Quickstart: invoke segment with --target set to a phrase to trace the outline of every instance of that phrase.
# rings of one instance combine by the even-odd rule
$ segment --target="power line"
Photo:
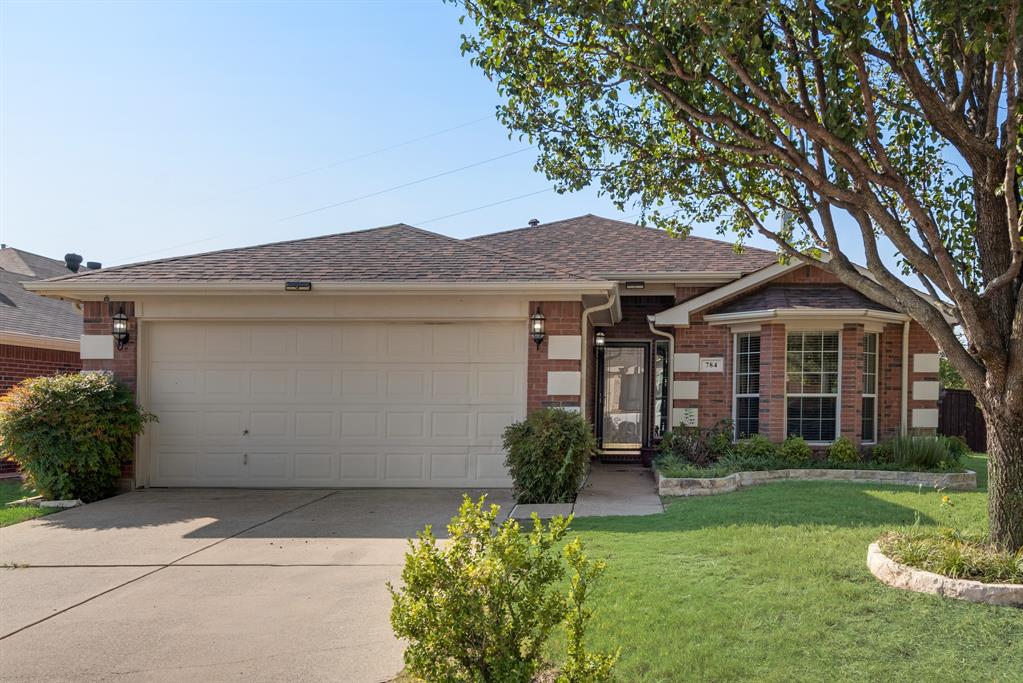
[[[282,222],[335,208],[404,188],[473,168],[534,149],[536,145],[493,157],[435,174],[397,185],[381,190],[354,197],[281,218],[276,222]]]
[[[472,208],[421,221],[412,222],[414,226],[419,226],[457,216],[512,202],[521,199],[553,191],[554,187],[550,187],[542,190],[519,195]]]

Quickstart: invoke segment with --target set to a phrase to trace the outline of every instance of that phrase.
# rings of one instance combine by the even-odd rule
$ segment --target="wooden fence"
[[[962,436],[973,451],[982,453],[986,451],[986,429],[984,419],[974,397],[970,391],[958,389],[943,389],[939,403],[939,422],[938,433],[948,436]]]

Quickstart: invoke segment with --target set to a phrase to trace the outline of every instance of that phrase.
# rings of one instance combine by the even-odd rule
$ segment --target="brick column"
[[[786,350],[786,332],[784,324],[763,324],[760,333],[761,352],[760,361],[760,433],[775,442],[781,442],[786,436],[785,413]]]
[[[527,413],[549,407],[581,407],[581,388],[580,384],[581,366],[581,323],[582,303],[578,301],[530,301],[528,314],[533,315],[538,306],[545,317],[545,327],[546,337],[538,349],[530,339],[527,361]],[[567,343],[560,349],[551,350],[551,337],[574,336],[578,343]],[[528,323],[523,325],[522,334],[529,335]],[[557,392],[570,391],[570,393],[550,393]]]
[[[112,317],[111,310],[116,314],[122,307],[128,318],[129,341],[123,349],[114,349],[114,359],[82,359],[82,369],[111,371],[116,379],[130,387],[134,393],[137,389],[137,354],[138,328],[133,302],[113,302],[92,301],[84,303],[84,335],[112,335]]]
[[[862,402],[864,366],[863,345],[864,327],[860,324],[845,324],[841,333],[841,393],[840,397],[841,419],[839,435],[846,437],[858,446],[862,440]]]

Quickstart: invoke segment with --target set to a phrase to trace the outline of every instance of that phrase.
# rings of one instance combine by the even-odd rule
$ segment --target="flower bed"
[[[736,472],[720,477],[665,477],[660,471],[656,473],[659,494],[665,496],[684,496],[713,495],[730,492],[746,487],[782,480],[823,481],[835,481],[935,487],[951,490],[975,490],[977,485],[976,473],[970,469],[959,472],[932,472],[900,471],[884,469],[844,469],[791,468],[781,469]]]
[[[867,565],[872,574],[885,584],[905,590],[932,594],[962,600],[987,604],[1023,608],[1023,583],[987,583],[970,579],[956,578],[909,566],[897,561],[883,552],[881,546],[893,544],[897,547],[898,543],[890,536],[882,539],[880,544],[875,542],[869,546],[867,556]],[[988,555],[994,555],[998,552],[989,550]]]

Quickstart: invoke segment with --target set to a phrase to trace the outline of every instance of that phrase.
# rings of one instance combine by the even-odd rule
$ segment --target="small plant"
[[[803,437],[797,436],[789,436],[782,444],[779,450],[779,456],[782,461],[788,465],[799,466],[804,465],[809,463],[812,457],[812,449]]]
[[[959,467],[960,459],[949,447],[947,438],[934,436],[903,436],[895,438],[891,442],[893,462],[907,469],[924,469],[928,470],[943,469],[954,469]]]
[[[603,570],[603,563],[588,561],[578,538],[569,543],[561,555],[556,548],[566,534],[571,519],[555,518],[546,526],[534,515],[532,531],[523,534],[517,521],[509,519],[497,525],[499,506],[484,507],[485,495],[475,502],[466,494],[456,517],[448,525],[450,540],[441,548],[428,525],[406,553],[400,591],[387,584],[392,598],[391,623],[396,635],[409,642],[403,657],[408,673],[424,680],[482,683],[531,680],[541,667],[543,649],[553,628],[564,621],[567,632],[570,656],[560,679],[572,683],[606,681],[617,657],[588,653],[582,643],[585,627],[591,615],[584,605],[590,584]],[[567,598],[558,589],[566,574],[565,558],[574,571]]]
[[[877,443],[871,450],[870,457],[871,462],[875,464],[890,464],[894,462],[894,458],[891,441]]]
[[[682,461],[698,467],[708,466],[728,454],[732,446],[732,420],[723,420],[708,428],[691,427],[679,425],[666,432],[661,441],[659,463],[675,462]]]
[[[1023,583],[1023,550],[1015,553],[1006,552],[989,544],[983,536],[968,536],[950,529],[942,529],[937,531],[922,531],[914,530],[908,533],[888,533],[880,539],[879,545],[883,553],[897,562],[919,569],[958,579],[966,579],[991,583]]]
[[[964,456],[968,455],[972,451],[964,438],[959,435],[950,436],[944,437],[949,450],[953,457],[958,461]]]
[[[132,460],[135,436],[142,433],[145,423],[157,419],[140,408],[130,390],[105,373],[82,373],[33,378],[24,381],[12,388],[0,405],[0,444],[3,455],[17,462],[32,487],[49,499],[79,499],[88,502],[104,498],[113,492],[123,464]]]
[[[585,476],[589,462],[596,450],[596,443],[590,424],[578,414],[560,409],[547,409],[531,413],[526,420],[509,425],[505,430],[503,442],[507,455],[506,464],[513,478],[517,501],[521,503],[559,503],[572,501]]]
[[[777,458],[778,452],[778,447],[766,437],[760,434],[756,434],[744,439],[740,440],[736,442],[734,450],[735,455],[741,459],[773,459]]]
[[[849,438],[842,436],[837,440],[828,448],[827,453],[828,460],[838,464],[848,464],[860,462],[861,456],[859,449],[856,446]]]
[[[579,539],[575,539],[565,547],[565,555],[569,564],[574,570],[568,597],[568,607],[565,623],[567,658],[557,679],[558,683],[603,683],[612,679],[613,670],[620,656],[620,651],[613,654],[595,653],[588,652],[584,642],[585,629],[592,616],[592,612],[584,605],[590,586],[604,571],[606,566],[602,560],[591,561],[586,558]]]

